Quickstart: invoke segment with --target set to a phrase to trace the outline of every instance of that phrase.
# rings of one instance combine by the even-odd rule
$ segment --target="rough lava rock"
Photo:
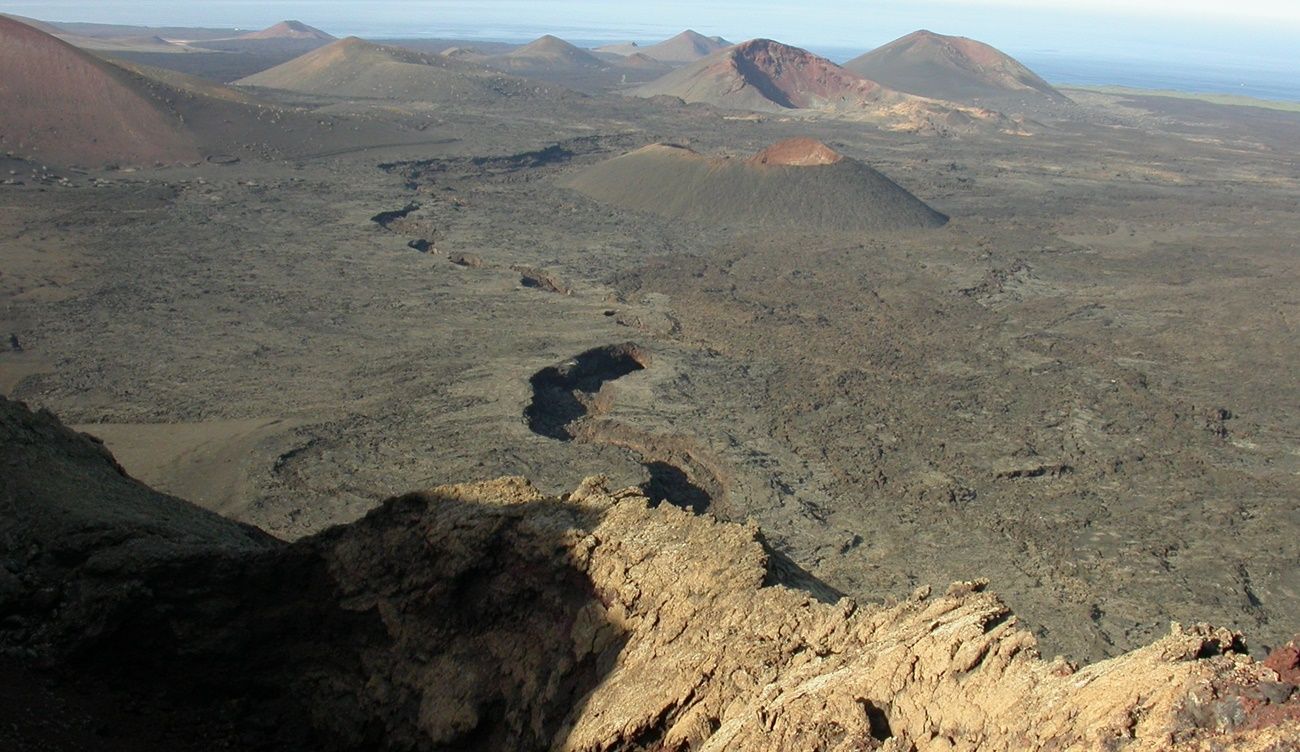
[[[60,426],[53,417],[0,398],[0,508],[4,513],[0,541],[0,647],[24,671],[60,672],[62,693],[87,682],[117,698],[103,713],[152,713],[151,731],[171,725],[200,745],[288,749],[789,750],[1294,749],[1300,742],[1294,687],[1295,644],[1263,664],[1243,654],[1243,636],[1206,626],[1178,627],[1154,645],[1082,669],[1038,656],[1033,638],[982,581],[958,583],[936,598],[923,589],[898,604],[826,603],[783,583],[758,529],[651,503],[637,490],[611,491],[596,477],[563,498],[548,498],[519,478],[441,488],[392,499],[358,522],[288,545],[151,490],[125,476],[99,444]],[[30,715],[0,710],[0,743],[20,741]]]

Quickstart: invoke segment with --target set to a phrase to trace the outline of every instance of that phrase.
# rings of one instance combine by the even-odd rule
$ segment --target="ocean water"
[[[1022,62],[1051,83],[1065,85],[1114,85],[1145,89],[1171,90],[1185,92],[1233,94],[1271,100],[1300,101],[1300,72],[1274,69],[1264,65],[1237,64],[1221,62],[1211,65],[1193,62],[1170,63],[1158,61],[1089,59],[1072,56],[1026,54],[1019,57]]]
[[[1173,54],[1159,58],[1127,57],[1106,50],[1094,56],[1048,51],[1006,51],[1049,82],[1058,85],[1104,85],[1195,93],[1223,93],[1271,100],[1300,101],[1300,54],[1292,61],[1274,61],[1222,55],[1212,56],[1213,63],[1204,62],[1206,55],[1193,59],[1179,59]],[[863,52],[850,48],[812,46],[808,49],[839,63],[845,62]]]

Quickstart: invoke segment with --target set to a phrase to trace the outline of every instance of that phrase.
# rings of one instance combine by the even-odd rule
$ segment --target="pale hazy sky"
[[[1243,19],[1255,21],[1300,23],[1300,4],[1293,0],[1239,0],[1232,2],[1225,0],[947,0],[947,4],[956,5],[1029,9],[1051,9],[1121,16],[1126,15],[1140,15],[1171,18],[1200,16],[1209,19]]]
[[[339,35],[385,36],[416,35],[521,40],[552,32],[579,41],[654,40],[688,27],[737,40],[765,36],[808,47],[867,50],[918,28],[979,38],[1014,53],[1038,52],[1176,61],[1218,56],[1247,65],[1259,64],[1284,70],[1300,68],[1300,0],[857,0],[637,0],[183,0],[0,0],[0,10],[45,19],[157,25],[197,25],[260,28],[285,18],[295,18]]]

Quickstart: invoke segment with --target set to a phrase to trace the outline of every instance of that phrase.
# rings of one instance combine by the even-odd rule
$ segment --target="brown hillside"
[[[605,63],[590,53],[552,35],[546,35],[530,43],[493,59],[496,63],[513,68],[524,68],[543,67],[555,69],[598,69],[606,67]]]
[[[471,61],[475,62],[484,60],[489,56],[479,50],[469,47],[450,47],[437,53],[446,58],[470,62]]]
[[[567,179],[563,184],[597,200],[628,208],[708,224],[723,224],[740,230],[763,227],[799,228],[808,231],[856,231],[937,227],[947,219],[867,164],[842,157],[823,144],[810,139],[797,139],[773,145],[749,160],[706,157],[683,147],[655,144],[593,166]]]
[[[242,39],[295,39],[334,40],[335,37],[323,31],[294,20],[286,20],[260,31],[252,32],[238,37]]]
[[[633,52],[632,55],[625,56],[623,60],[623,65],[633,68],[658,69],[668,70],[668,65],[661,60],[656,60],[648,55],[643,55],[639,52]]]
[[[5,17],[0,17],[0,114],[0,149],[22,156],[56,163],[95,166],[111,163],[130,164],[176,163],[196,161],[200,155],[193,139],[176,116],[152,96],[136,77],[44,32]]]
[[[647,97],[661,95],[675,96],[689,102],[702,102],[725,108],[770,111],[789,109],[855,109],[902,98],[875,82],[864,78],[810,52],[767,39],[756,39],[724,50],[634,90],[635,95]]]
[[[844,67],[894,89],[922,96],[961,102],[980,102],[992,99],[1001,101],[1012,95],[1061,102],[1070,100],[1015,59],[988,45],[968,38],[940,35],[922,29],[847,62]]]
[[[56,36],[64,31],[59,27],[51,23],[37,19],[8,13],[0,13],[0,18],[8,19],[31,27],[48,34]]]
[[[634,68],[651,71],[661,71],[666,72],[672,68],[664,62],[640,53],[634,53],[622,57],[618,60],[618,64],[622,67]]]
[[[451,103],[496,101],[505,96],[531,95],[536,87],[523,80],[447,56],[422,53],[402,48],[372,44],[352,36],[312,51],[278,66],[237,81],[238,85],[253,86],[351,98],[389,99]]]
[[[707,37],[689,29],[669,39],[642,50],[644,54],[662,61],[672,63],[690,63],[707,57],[731,46],[731,43],[720,37]]]
[[[632,43],[604,46],[597,51],[627,56],[639,54],[670,64],[683,64],[695,62],[732,46],[732,43],[718,36],[708,37],[688,29],[673,37],[655,44],[642,47]]]

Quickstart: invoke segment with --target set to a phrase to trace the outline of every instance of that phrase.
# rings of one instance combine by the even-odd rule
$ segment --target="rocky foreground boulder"
[[[98,443],[16,403],[0,399],[0,749],[785,750],[1166,750],[1287,750],[1300,748],[1300,652],[1293,643],[1259,663],[1245,655],[1242,635],[1205,626],[1179,627],[1151,646],[1083,669],[1039,657],[1032,636],[981,582],[958,583],[939,596],[922,589],[904,602],[868,605],[834,597],[766,547],[759,530],[651,503],[637,490],[612,491],[595,478],[563,498],[547,498],[521,478],[445,487],[389,500],[358,522],[289,545],[154,491],[129,478]]]

